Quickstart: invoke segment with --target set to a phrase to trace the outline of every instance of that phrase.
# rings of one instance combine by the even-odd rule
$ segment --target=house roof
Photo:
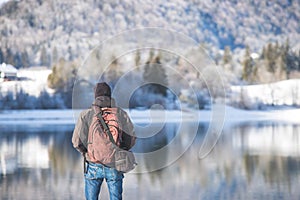
[[[15,67],[9,64],[3,63],[0,65],[0,72],[9,73],[17,73],[18,71]]]

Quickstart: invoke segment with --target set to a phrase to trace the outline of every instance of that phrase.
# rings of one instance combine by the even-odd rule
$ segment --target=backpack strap
[[[108,135],[110,140],[113,144],[117,146],[116,142],[114,140],[109,128],[108,127],[104,120],[102,116],[102,112],[100,108],[100,113],[99,111],[96,115],[98,118],[101,124],[104,129],[104,130],[107,134]]]

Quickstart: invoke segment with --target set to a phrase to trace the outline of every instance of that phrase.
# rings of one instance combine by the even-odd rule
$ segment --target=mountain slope
[[[41,64],[48,65],[59,57],[64,57],[69,60],[79,57],[85,57],[88,51],[100,42],[124,30],[140,27],[151,26],[172,29],[188,35],[198,42],[207,44],[216,49],[223,48],[228,45],[233,49],[250,45],[253,50],[260,50],[268,41],[277,41],[282,42],[289,38],[293,45],[299,47],[300,29],[300,4],[298,0],[276,0],[270,1],[250,0],[244,1],[226,0],[182,1],[160,0],[156,1],[144,0],[133,1],[105,0],[98,2],[93,0],[77,1],[27,0],[23,1],[9,1],[2,5],[0,11],[0,36],[2,54],[7,57],[11,55],[18,56],[21,61],[28,55],[30,64]],[[41,58],[44,51],[49,59],[42,63]]]

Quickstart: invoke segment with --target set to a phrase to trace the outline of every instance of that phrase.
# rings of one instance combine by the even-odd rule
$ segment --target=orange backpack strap
[[[98,119],[99,119],[101,124],[104,129],[104,130],[107,134],[108,135],[110,140],[113,144],[117,146],[117,145],[114,140],[111,132],[109,128],[108,127],[108,126],[105,122],[102,116],[102,112],[100,109],[100,111],[97,115]]]
[[[103,113],[102,108],[98,106],[93,104],[93,109],[95,113],[95,117],[96,115],[99,120],[105,132],[109,137],[110,141],[115,145],[118,146],[115,141],[114,142],[113,136],[108,126],[105,122],[102,115]],[[104,110],[110,109],[108,108],[104,108]]]

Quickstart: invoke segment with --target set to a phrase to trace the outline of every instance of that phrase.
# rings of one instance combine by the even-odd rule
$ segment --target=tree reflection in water
[[[185,124],[180,127],[175,123],[165,124],[159,133],[146,138],[139,138],[134,149],[135,152],[142,153],[157,151],[167,146],[166,151],[151,159],[142,159],[140,165],[150,170],[164,162],[168,165],[159,170],[147,173],[129,173],[124,180],[124,199],[300,199],[300,193],[299,189],[300,183],[300,125],[269,122],[259,122],[261,123],[239,124],[226,128],[213,151],[205,159],[199,160],[198,155],[202,142],[209,124],[199,124],[198,133],[192,144],[180,158],[169,164],[170,157],[177,153],[182,151],[191,129],[192,124]],[[82,159],[72,146],[71,141],[73,126],[69,125],[46,126],[0,126],[0,173],[0,199],[84,199]],[[107,198],[106,193],[102,192],[101,197]],[[175,141],[174,146],[169,144]],[[179,136],[179,140],[173,140]]]

